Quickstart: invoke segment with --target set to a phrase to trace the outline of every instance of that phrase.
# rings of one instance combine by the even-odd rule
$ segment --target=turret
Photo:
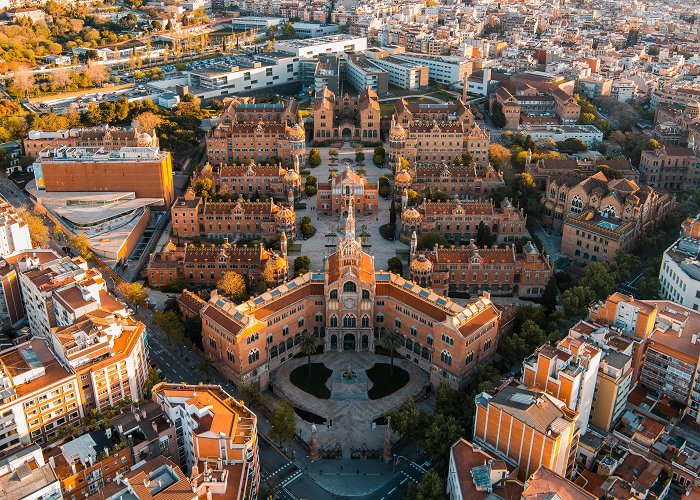
[[[294,194],[292,190],[291,189],[288,191],[288,195],[287,200],[290,207],[294,207]]]
[[[287,258],[287,249],[288,251],[287,237],[285,232],[282,232],[280,236],[280,252],[282,256],[286,261]]]
[[[408,205],[408,192],[407,188],[404,188],[401,198],[401,204],[402,210],[406,209]]]
[[[410,260],[414,260],[415,254],[417,250],[417,244],[418,240],[417,236],[416,231],[413,231],[411,235],[410,244]]]
[[[300,156],[296,155],[294,157],[294,169],[297,174],[301,173],[300,172],[300,162],[299,157]]]

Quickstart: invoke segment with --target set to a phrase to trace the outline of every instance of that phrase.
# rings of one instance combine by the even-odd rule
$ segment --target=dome
[[[294,212],[290,209],[285,207],[278,211],[275,217],[277,221],[284,222],[295,222],[295,216]]]
[[[297,182],[300,178],[299,174],[294,170],[292,169],[288,169],[284,177],[285,181],[292,182]]]
[[[432,272],[432,262],[428,259],[422,254],[412,261],[410,265],[410,269],[411,273],[428,273]]]
[[[389,136],[390,140],[393,139],[405,139],[406,137],[406,132],[404,128],[399,124],[398,124],[393,127],[392,126],[389,132]]]
[[[401,217],[404,222],[420,222],[421,216],[419,212],[413,208],[408,208],[402,212]]]
[[[144,132],[140,134],[139,133],[137,140],[137,146],[140,147],[146,147],[150,146],[152,141],[152,138],[148,133]]]
[[[287,272],[288,264],[286,260],[275,253],[267,260],[266,265],[266,269],[273,269],[276,271],[282,271]]]
[[[700,102],[696,100],[692,100],[687,104],[688,105],[685,107],[690,108],[700,109]]]
[[[305,140],[306,136],[305,130],[297,124],[292,127],[288,127],[286,131],[287,134],[290,139],[302,141]]]
[[[399,185],[410,185],[410,184],[412,180],[411,176],[406,169],[402,169],[395,175],[394,179],[396,184]]]

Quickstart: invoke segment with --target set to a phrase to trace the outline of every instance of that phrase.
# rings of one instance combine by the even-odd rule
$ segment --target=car
[[[156,367],[157,369],[157,365],[156,363],[153,359],[149,359],[149,361],[148,362],[151,367],[155,369]]]

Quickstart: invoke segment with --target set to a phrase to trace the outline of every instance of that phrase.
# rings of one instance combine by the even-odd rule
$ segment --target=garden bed
[[[294,369],[290,374],[290,381],[298,388],[320,399],[330,399],[331,392],[326,385],[326,382],[330,377],[333,371],[329,369],[322,363],[311,363],[309,372],[309,365],[305,364]]]
[[[368,396],[370,400],[380,399],[394,393],[405,386],[408,382],[410,378],[409,373],[405,370],[395,365],[392,372],[392,366],[388,363],[378,363],[366,371],[368,378],[373,382],[373,386],[368,392]]]

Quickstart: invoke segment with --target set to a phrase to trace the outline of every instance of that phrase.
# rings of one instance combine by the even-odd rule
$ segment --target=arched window
[[[370,300],[370,294],[368,290],[362,290],[362,299],[365,300]]]
[[[268,334],[267,336],[267,340],[266,340],[268,345],[273,343],[273,336],[272,334]]]
[[[290,338],[286,340],[287,349],[291,349],[294,347],[294,343],[293,338]]]
[[[615,207],[611,205],[607,205],[603,211],[603,215],[607,217],[615,217],[617,216]]]
[[[405,341],[405,346],[407,350],[411,351],[413,348],[413,341],[410,339],[406,338]]]
[[[277,357],[278,353],[278,351],[277,346],[273,346],[270,350],[270,357],[273,358]]]
[[[571,213],[576,214],[578,214],[582,212],[583,208],[583,202],[581,196],[577,195],[572,199],[571,206]]]
[[[361,324],[362,328],[368,328],[370,325],[369,317],[365,315],[365,316],[362,317]]]
[[[333,300],[338,298],[338,294],[337,290],[331,290],[330,295],[330,299]]]
[[[298,334],[295,334],[293,339],[294,345],[298,345],[300,341],[300,337],[301,337],[300,333],[296,333]]]
[[[343,319],[343,327],[351,328],[356,327],[356,319],[354,315],[346,315]]]
[[[445,350],[444,349],[441,353],[441,361],[445,364],[449,366],[451,366],[452,362],[452,357],[449,351]]]
[[[284,341],[282,341],[278,346],[278,350],[280,354],[284,353],[286,350],[286,345]]]
[[[410,329],[410,334],[413,336],[417,336],[417,330],[416,326],[411,326]]]
[[[330,319],[330,327],[337,327],[338,325],[338,319],[334,314]]]
[[[249,354],[248,359],[250,365],[259,359],[259,353],[258,349],[254,349],[249,352]]]
[[[357,288],[355,283],[351,281],[348,281],[344,283],[343,287],[343,291],[346,292],[356,292]]]

